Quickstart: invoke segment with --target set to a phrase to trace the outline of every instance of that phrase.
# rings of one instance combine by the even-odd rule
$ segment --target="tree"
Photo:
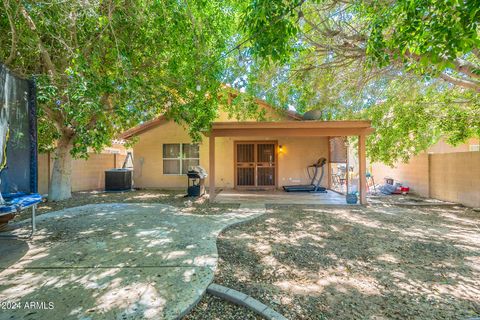
[[[454,85],[480,92],[480,1],[476,0],[463,1],[453,0],[444,1],[428,0],[406,1],[395,1],[393,5],[380,1],[375,2],[371,5],[363,3],[359,6],[360,13],[364,16],[368,26],[368,38],[366,42],[366,53],[372,62],[382,66],[398,61],[404,65],[407,70],[412,70],[421,74],[438,77]]]
[[[454,85],[480,92],[480,39],[479,35],[480,21],[480,2],[476,0],[458,1],[417,0],[413,1],[402,0],[392,1],[374,0],[370,1],[348,0],[271,0],[253,0],[245,11],[243,25],[246,36],[250,41],[251,52],[256,56],[284,62],[300,53],[308,59],[303,67],[311,70],[335,66],[344,66],[357,61],[367,61],[371,67],[402,66],[407,70],[431,77],[438,77]]]
[[[286,108],[292,104],[300,112],[316,109],[322,110],[322,120],[369,119],[376,130],[367,140],[368,157],[373,161],[380,161],[390,165],[398,160],[405,161],[434,144],[442,137],[455,146],[471,137],[480,137],[480,96],[472,90],[467,90],[449,85],[441,80],[426,81],[417,75],[404,73],[395,69],[373,72],[355,64],[343,67],[323,68],[321,72],[295,71],[295,60],[289,64],[290,69],[276,66],[258,68],[246,82],[245,87],[254,95],[261,96],[271,103]]]
[[[55,156],[49,195],[50,200],[56,201],[71,197],[71,167],[72,157],[87,157],[89,150],[99,151],[119,133],[143,121],[164,113],[180,123],[188,123],[188,130],[194,139],[199,139],[200,133],[206,130],[216,115],[221,78],[225,62],[221,57],[230,45],[229,41],[234,28],[230,21],[235,13],[225,1],[186,0],[182,1],[170,0],[159,1],[149,0],[69,1],[23,1],[3,0],[3,9],[0,13],[0,58],[11,69],[25,76],[35,76],[38,90],[40,146],[44,149],[55,147]]]
[[[400,160],[406,162],[413,156],[426,149],[435,143],[442,137],[448,142],[453,145],[464,142],[471,137],[480,137],[480,96],[473,91],[466,91],[458,88],[446,89],[445,84],[440,81],[433,82],[427,85],[420,79],[414,77],[393,79],[386,87],[381,99],[374,101],[357,114],[357,118],[372,120],[372,125],[376,129],[374,133],[368,137],[368,154],[370,159],[375,162],[379,161],[392,166],[396,160]]]
[[[371,159],[391,164],[397,160],[404,160],[426,149],[444,135],[451,144],[460,143],[471,137],[480,137],[479,69],[480,61],[478,55],[479,1],[352,1],[348,0],[308,1],[275,1],[252,0],[243,16],[245,47],[241,49],[251,60],[248,69],[253,71],[245,82],[248,90],[286,108],[291,104],[300,111],[323,109],[323,119],[370,119],[377,132],[368,138],[368,154]]]

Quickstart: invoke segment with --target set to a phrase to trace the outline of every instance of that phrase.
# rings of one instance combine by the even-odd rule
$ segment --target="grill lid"
[[[190,178],[198,178],[203,179],[207,177],[208,175],[206,171],[203,167],[199,166],[193,166],[188,170],[187,175]]]

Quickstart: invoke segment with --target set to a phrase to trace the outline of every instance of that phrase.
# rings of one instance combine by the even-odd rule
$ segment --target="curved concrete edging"
[[[205,291],[200,297],[198,301],[189,308],[190,309],[181,316],[184,316],[193,309],[207,291],[210,294],[231,302],[235,304],[243,306],[255,312],[266,319],[271,320],[287,320],[287,318],[252,297],[233,289],[216,284],[214,284],[212,279],[212,281]],[[239,209],[249,209],[258,211],[256,215],[252,215],[250,218],[227,225],[217,234],[220,235],[225,230],[250,221],[266,213],[266,208],[264,204],[242,204]],[[218,247],[216,244],[217,256],[218,254]]]
[[[240,205],[239,209],[249,209],[258,211],[257,213],[243,220],[239,221],[226,225],[221,229],[219,231],[216,238],[215,243],[215,247],[217,258],[215,265],[214,271],[216,271],[218,263],[218,251],[217,240],[219,235],[224,231],[229,228],[243,224],[248,222],[265,214],[266,210],[265,205],[255,205],[251,206],[247,205]],[[210,286],[215,285],[213,284],[214,276],[212,278],[209,284],[201,294],[199,294],[198,299],[194,302],[177,317],[177,319],[181,319],[190,313],[202,299],[209,290]],[[278,319],[276,318],[266,318],[269,319]],[[287,319],[285,318],[277,318],[280,319]]]
[[[218,265],[218,253],[217,238],[224,230],[232,226],[249,221],[264,214],[265,206],[241,205],[239,209],[235,209],[228,213],[211,216],[196,216],[193,221],[202,221],[210,227],[204,228],[193,227],[189,229],[204,232],[198,235],[210,245],[203,249],[213,261],[207,261],[205,265],[193,265],[196,269],[200,270],[202,275],[196,286],[191,293],[191,299],[183,299],[173,298],[168,302],[174,304],[182,302],[180,307],[169,307],[169,314],[165,313],[165,319],[180,319],[192,310],[206,293],[208,287],[214,280],[214,273]],[[58,210],[43,214],[37,218],[37,222],[43,222],[46,229],[57,223],[70,223],[68,219],[84,217],[91,215],[98,220],[105,216],[112,217],[111,222],[117,222],[116,214],[128,214],[132,209],[136,213],[141,213],[146,209],[149,216],[154,214],[165,213],[165,217],[175,218],[169,227],[181,228],[186,225],[183,221],[188,216],[195,216],[191,214],[183,214],[174,206],[164,204],[122,203],[104,203],[100,204],[91,204]],[[151,263],[146,264],[150,266],[173,268],[192,267],[192,265],[185,265],[180,260],[174,266]],[[114,266],[115,261],[106,259],[96,263],[103,263],[107,266]],[[82,261],[84,267],[89,270],[97,269]],[[142,220],[138,227],[147,228],[146,222]],[[18,222],[18,226],[27,223],[29,218]],[[89,242],[82,243],[84,249],[89,249]],[[40,264],[36,266],[39,270],[48,267]],[[21,268],[19,274],[27,269]],[[58,249],[57,246],[48,249]],[[80,229],[84,225],[78,225]],[[42,245],[41,241],[36,245]],[[21,280],[21,274],[17,278]],[[91,223],[87,224],[91,228]]]
[[[271,320],[287,320],[287,318],[252,297],[240,292],[233,289],[216,284],[212,284],[207,288],[207,292],[213,295],[223,299],[231,302],[235,304],[243,306],[253,311],[266,319]]]

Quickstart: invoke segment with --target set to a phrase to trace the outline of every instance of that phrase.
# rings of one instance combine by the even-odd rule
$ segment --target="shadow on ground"
[[[221,204],[217,203],[213,204],[208,201],[208,197],[198,197],[200,198],[185,197],[185,191],[179,190],[139,190],[122,192],[86,191],[74,192],[69,199],[57,202],[45,202],[38,205],[37,215],[41,215],[50,212],[57,211],[69,208],[92,204],[113,203],[143,203],[145,204],[158,203],[171,205],[176,207],[184,213],[188,213],[204,215],[209,215],[222,214],[229,209],[238,208],[238,204]],[[21,212],[14,220],[18,221],[30,218],[29,210]]]
[[[1,310],[0,319],[149,319],[174,319],[188,311],[198,300],[212,280],[217,263],[216,237],[221,230],[230,224],[242,221],[258,214],[243,210],[224,210],[222,214],[209,216],[190,214],[171,206],[159,204],[96,204],[62,210],[42,215],[37,219],[38,231],[30,243],[19,241],[0,241],[0,250],[2,257],[0,264],[0,301],[20,302],[17,310]],[[37,303],[30,307],[31,302]]]
[[[2,268],[7,268],[14,264],[22,258],[27,252],[29,248],[28,243],[22,240],[6,239],[1,239],[0,246],[0,250],[1,264]]]
[[[220,260],[214,282],[236,289],[252,296],[292,319],[464,319],[480,315],[480,219],[479,214],[461,207],[417,207],[403,208],[388,205],[368,208],[357,207],[331,208],[308,206],[271,206],[267,214],[244,224],[230,228],[222,233],[218,241]],[[219,314],[202,312],[208,309],[209,301],[202,301],[191,319],[224,318]]]

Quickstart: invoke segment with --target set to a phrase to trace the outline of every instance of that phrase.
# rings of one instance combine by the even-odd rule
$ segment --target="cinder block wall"
[[[48,187],[49,175],[51,178],[51,168],[53,168],[53,157],[50,162],[50,166],[49,165],[48,163],[48,159],[49,157],[47,153],[39,153],[38,156],[38,191],[40,194],[44,194],[48,193]],[[50,167],[50,173],[49,171],[49,167]]]
[[[430,154],[430,194],[432,198],[461,203],[468,206],[475,207],[480,207],[480,152],[462,152],[458,153]]]
[[[376,184],[384,184],[384,177],[390,177],[411,188],[411,192],[423,197],[429,197],[429,178],[428,174],[429,168],[429,163],[428,154],[424,153],[414,157],[407,163],[397,163],[392,169],[390,166],[380,163],[374,163],[370,165]]]
[[[126,157],[124,154],[116,154],[104,153],[100,154],[90,153],[88,160],[80,159],[74,159],[72,165],[72,192],[81,191],[103,189],[104,187],[104,182],[105,170],[121,167]],[[48,193],[48,183],[53,167],[53,153],[50,157],[50,167],[48,163],[49,157],[47,153],[38,155],[38,185],[39,193],[44,194]]]
[[[373,174],[377,184],[383,183],[383,177],[390,177],[410,187],[412,192],[421,196],[458,203],[473,207],[480,207],[480,152],[456,152],[454,153],[428,154],[427,153],[421,154],[413,158],[407,163],[399,163],[393,169],[383,164],[375,163],[370,165]]]

